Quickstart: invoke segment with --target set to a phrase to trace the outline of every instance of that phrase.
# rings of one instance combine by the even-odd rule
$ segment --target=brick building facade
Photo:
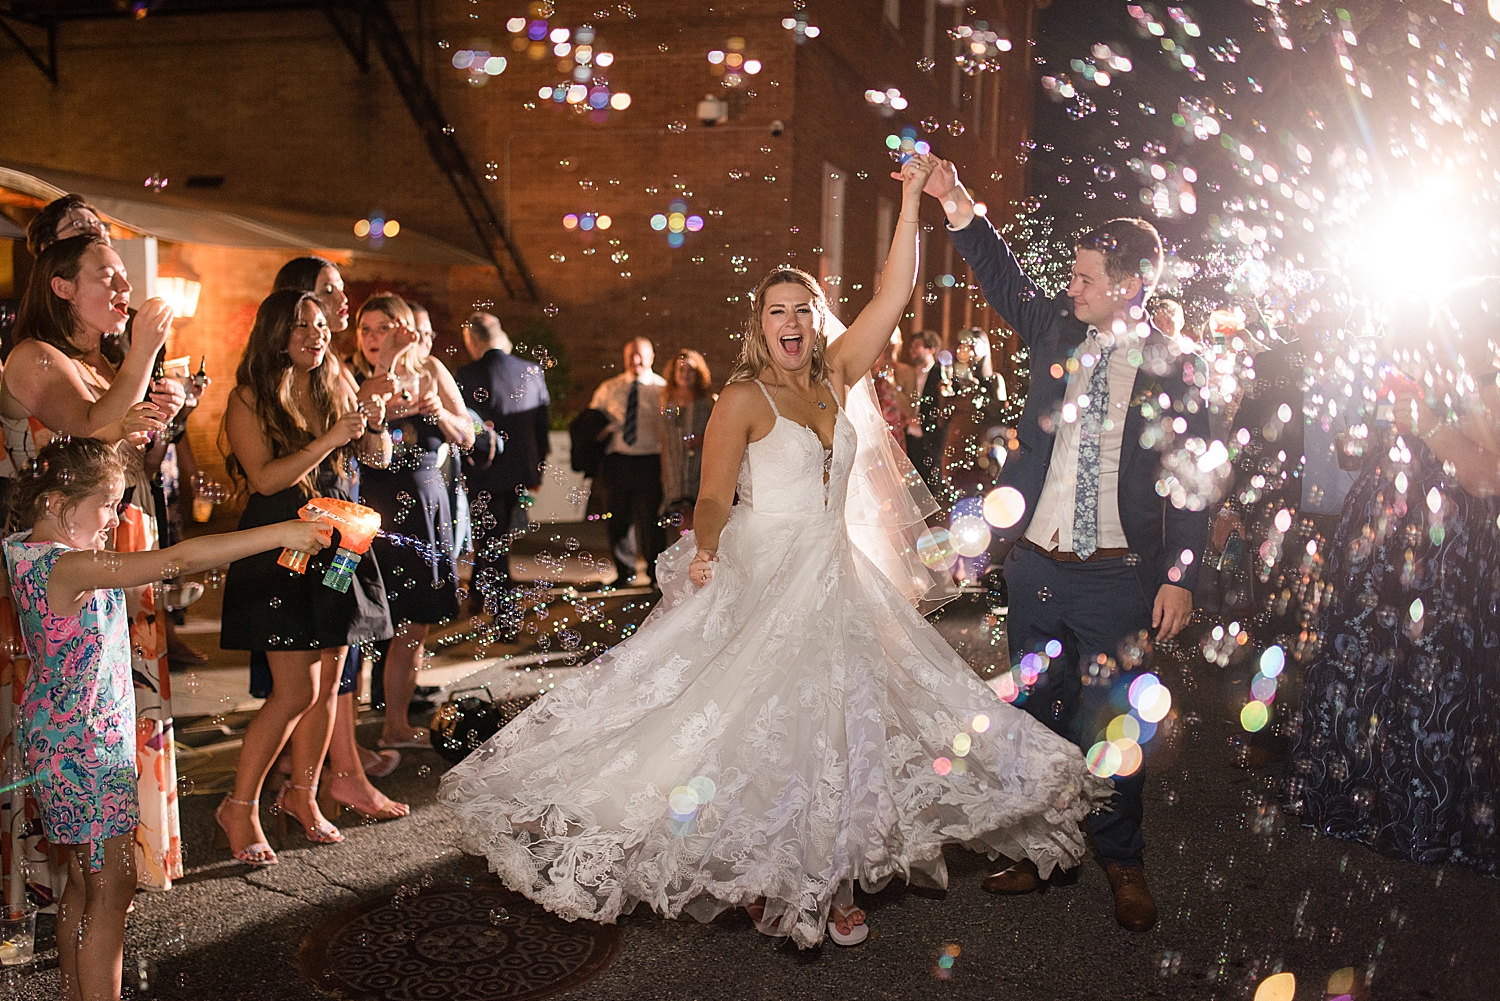
[[[1030,127],[1032,92],[1028,37],[1036,0],[985,0],[957,6],[935,0],[860,0],[850,3],[749,0],[711,4],[391,0],[392,11],[451,130],[533,279],[535,296],[507,297],[496,279],[420,289],[439,322],[442,350],[456,349],[455,324],[475,302],[490,301],[511,329],[545,318],[568,353],[573,377],[571,408],[619,365],[618,345],[628,334],[648,334],[661,354],[686,345],[701,349],[720,378],[737,351],[747,291],[768,267],[787,260],[825,278],[844,318],[852,317],[871,294],[899,198],[886,139],[906,127],[956,163],[998,215],[1025,190],[1024,169],[1013,156]],[[0,158],[134,181],[154,175],[170,178],[169,190],[218,209],[252,205],[358,220],[376,211],[477,254],[485,250],[384,63],[372,55],[364,73],[316,4],[305,9],[60,22],[55,87],[17,48],[0,41],[0,86],[9,109],[0,138]],[[939,280],[957,266],[935,205],[928,205],[923,287],[908,323],[948,332],[993,321],[969,296]],[[980,21],[1014,46],[974,77],[960,73],[948,29]],[[591,48],[589,88],[608,87],[603,110],[539,94],[574,82],[581,43]],[[678,200],[699,220],[671,247],[672,227],[653,229],[652,216],[669,216]],[[362,275],[356,253],[348,276],[363,289],[374,280],[403,292],[399,276]],[[711,127],[699,119],[705,94],[724,101],[726,116]],[[907,104],[899,111],[869,102],[865,92],[896,89]],[[608,215],[609,228],[564,225],[568,214],[589,222]],[[216,187],[187,189],[188,178],[223,178]],[[540,56],[530,36],[545,21]],[[613,109],[607,98],[624,93],[629,106]],[[725,87],[737,61],[740,83]]]

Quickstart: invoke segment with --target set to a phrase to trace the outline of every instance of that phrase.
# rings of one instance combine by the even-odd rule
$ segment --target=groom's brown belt
[[[1045,549],[1024,538],[1016,543],[1021,547],[1034,551],[1055,561],[1068,563],[1091,562],[1105,559],[1122,558],[1129,555],[1130,550],[1126,548],[1106,548],[1096,549],[1088,558],[1080,557],[1077,553]]]

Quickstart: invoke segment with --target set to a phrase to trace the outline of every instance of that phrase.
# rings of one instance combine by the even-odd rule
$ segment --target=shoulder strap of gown
[[[754,381],[761,390],[776,417],[780,417],[779,409],[777,408],[771,395],[765,386],[760,380],[756,379]]]

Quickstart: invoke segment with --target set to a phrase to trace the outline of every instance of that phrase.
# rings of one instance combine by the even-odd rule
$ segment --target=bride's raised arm
[[[880,289],[843,334],[829,346],[828,363],[845,387],[851,386],[873,366],[899,323],[914,288],[917,270],[919,210],[923,185],[937,162],[930,153],[911,156],[892,177],[902,180],[902,201],[897,227],[882,275]]]

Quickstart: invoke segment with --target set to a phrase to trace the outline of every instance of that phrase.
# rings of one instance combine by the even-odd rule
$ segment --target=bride
[[[845,408],[853,385],[869,371],[897,324],[915,283],[919,199],[933,160],[917,155],[903,165],[900,221],[877,294],[842,336],[828,344],[829,308],[814,277],[789,267],[774,269],[756,288],[742,355],[707,425],[694,530],[663,554],[657,567],[664,597],[636,633],[545,697],[446,775],[439,796],[461,818],[465,850],[484,855],[505,883],[565,918],[612,922],[642,902],[665,916],[710,920],[728,907],[745,906],[761,932],[814,947],[826,930],[838,944],[856,945],[869,935],[852,889],[879,890],[893,875],[946,887],[944,843],[1035,862],[1042,875],[1077,864],[1085,847],[1077,822],[1109,793],[1109,784],[1090,775],[1078,749],[994,695],[906,600],[909,581],[891,581],[851,539],[845,496],[863,442]]]

